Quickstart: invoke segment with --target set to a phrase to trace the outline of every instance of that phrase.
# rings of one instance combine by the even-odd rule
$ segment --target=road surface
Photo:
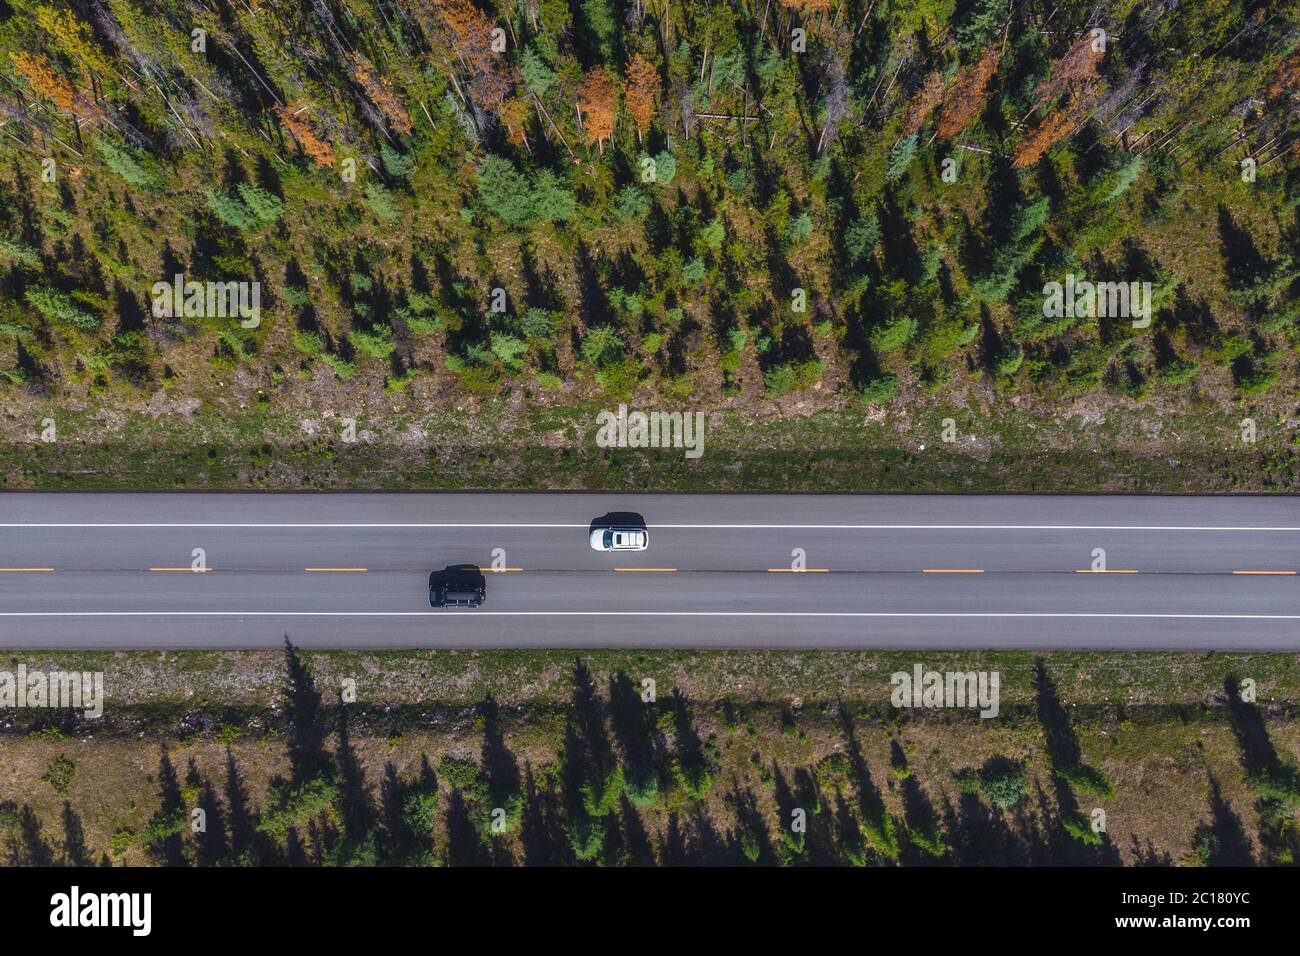
[[[590,647],[959,648],[1300,650],[1300,497],[468,494],[50,493],[0,492],[0,646],[8,648],[241,648],[277,646],[287,634],[297,645],[317,647]],[[477,610],[430,609],[426,595],[429,571],[464,562],[488,568],[486,603]],[[645,552],[611,555],[589,549],[591,520],[614,510],[642,514],[652,540]]]

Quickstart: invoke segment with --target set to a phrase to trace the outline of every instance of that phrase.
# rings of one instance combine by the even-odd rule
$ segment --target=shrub
[[[18,240],[0,237],[0,256],[23,267],[34,270],[40,268],[41,260],[38,251],[30,246]]]
[[[368,331],[356,330],[349,334],[349,339],[357,352],[382,360],[388,360],[395,348],[391,329],[384,326],[377,326]]]
[[[583,357],[590,363],[599,367],[611,364],[623,356],[624,343],[617,331],[610,326],[597,326],[588,330],[582,341],[581,350]]]
[[[576,210],[576,202],[573,191],[551,171],[543,169],[536,174],[533,181],[532,197],[535,216],[539,219],[552,222],[566,222],[574,218]]]
[[[158,189],[161,184],[161,178],[154,168],[152,163],[141,157],[129,147],[121,146],[102,135],[95,139],[95,147],[108,166],[130,185],[145,189]]]
[[[240,198],[258,225],[268,225],[277,221],[284,215],[284,204],[278,197],[263,188],[246,183],[242,183],[237,187]]]
[[[1010,809],[1025,799],[1028,789],[1028,781],[1026,769],[1023,763],[1005,758],[995,758],[984,765],[978,776],[979,786],[990,803],[1002,809]]]
[[[479,765],[471,759],[459,758],[444,756],[439,765],[439,776],[451,787],[459,791],[473,793],[479,785],[480,777]]]
[[[337,789],[331,781],[322,777],[295,786],[285,785],[270,791],[257,830],[279,841],[286,839],[290,829],[303,826],[328,807],[337,795]],[[185,821],[183,806],[181,810],[181,822]],[[151,844],[156,841],[145,840]]]
[[[644,191],[635,186],[628,185],[620,189],[615,198],[615,217],[620,223],[625,224],[642,219],[647,215],[650,209],[650,199]]]
[[[501,333],[492,333],[490,341],[490,350],[503,364],[512,369],[516,370],[522,367],[520,357],[528,351],[528,344],[515,336]]]
[[[64,754],[59,754],[52,760],[43,773],[41,779],[48,784],[57,794],[66,795],[76,771],[75,763]]]
[[[393,194],[379,183],[370,181],[366,186],[364,192],[366,202],[369,207],[380,220],[390,221],[398,217],[398,212],[393,199]]]
[[[614,397],[624,397],[630,394],[640,381],[642,370],[639,364],[628,355],[619,360],[608,364],[602,367],[597,374],[597,379],[605,390]]]
[[[918,327],[916,319],[904,313],[897,313],[872,329],[868,337],[872,349],[879,353],[887,353],[904,347],[914,336]]]
[[[523,330],[526,336],[533,339],[548,340],[555,334],[555,316],[548,310],[534,307],[528,309],[525,315],[523,323]]]
[[[1101,771],[1086,765],[1081,764],[1067,770],[1058,771],[1057,775],[1064,778],[1076,792],[1092,796],[1103,798],[1114,796],[1114,788],[1112,783]]]
[[[397,179],[406,179],[414,172],[416,165],[414,156],[402,153],[385,143],[380,144],[381,161],[385,171],[388,175]]]
[[[891,374],[882,374],[867,381],[862,387],[860,397],[866,404],[881,404],[890,400],[896,395],[899,388],[899,381],[897,377]]]
[[[584,817],[567,823],[566,832],[570,846],[576,858],[581,861],[589,861],[596,858],[602,849],[605,837],[605,822],[598,818]]]
[[[122,829],[115,832],[110,839],[110,852],[114,855],[120,855],[126,852],[135,842],[135,837],[134,833],[126,829]]]
[[[480,162],[478,170],[478,192],[486,208],[508,225],[518,227],[526,226],[535,221],[537,216],[532,193],[525,178],[508,159],[489,154]]]
[[[1064,829],[1071,837],[1089,846],[1098,846],[1103,843],[1101,834],[1093,829],[1089,818],[1078,812],[1074,812],[1063,816],[1061,821]]]
[[[844,242],[845,250],[849,253],[851,262],[856,263],[871,253],[874,248],[880,241],[881,233],[877,217],[873,214],[867,217],[854,220],[845,231]]]
[[[890,152],[886,174],[886,178],[891,181],[900,178],[905,172],[915,156],[919,140],[917,133],[913,133],[896,144]]]

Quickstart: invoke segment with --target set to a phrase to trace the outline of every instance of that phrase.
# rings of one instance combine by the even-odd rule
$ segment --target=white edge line
[[[864,530],[950,530],[1141,531],[1243,532],[1300,532],[1300,526],[1148,526],[1114,525],[913,524],[646,524],[647,529]],[[281,529],[286,528],[325,529],[376,528],[384,529],[491,528],[535,528],[539,529],[588,528],[590,523],[238,523],[205,523],[185,522],[163,523],[34,523],[0,523],[0,528],[239,528]]]
[[[529,617],[546,616],[569,617],[803,617],[826,618],[1071,618],[1160,619],[1263,620],[1300,620],[1300,614],[1208,614],[1140,613],[1037,612],[770,612],[644,611],[498,611],[467,610],[463,611],[399,611],[383,612],[349,611],[108,611],[0,612],[0,617],[9,618],[43,617],[420,617],[434,619],[441,617]]]

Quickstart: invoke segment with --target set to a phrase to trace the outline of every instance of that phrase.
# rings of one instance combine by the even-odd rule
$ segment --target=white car
[[[606,527],[593,530],[590,537],[590,544],[593,549],[599,551],[642,551],[648,547],[648,533],[645,529],[618,527]]]

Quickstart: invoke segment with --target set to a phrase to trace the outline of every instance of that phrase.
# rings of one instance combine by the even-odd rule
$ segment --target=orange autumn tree
[[[904,114],[902,126],[905,135],[909,135],[918,131],[924,124],[929,115],[942,100],[944,87],[941,73],[936,70],[927,75],[922,84],[921,88],[913,98]]]
[[[649,130],[653,117],[656,97],[659,85],[658,76],[652,64],[639,53],[632,58],[627,71],[625,98],[628,112],[635,124],[639,135]]]
[[[101,109],[77,93],[71,83],[55,69],[44,56],[17,51],[11,54],[11,58],[18,73],[24,77],[33,91],[39,98],[52,101],[61,113],[72,116],[83,122],[94,123],[104,118]]]
[[[394,132],[404,136],[412,130],[412,123],[409,113],[398,97],[393,93],[384,79],[376,74],[373,69],[360,54],[354,52],[351,56],[351,72],[354,80],[366,91],[366,95],[380,111]]]
[[[512,84],[504,57],[492,50],[492,35],[495,24],[469,0],[436,0],[433,4],[446,30],[445,36],[451,52],[467,76],[476,102],[484,109],[495,113],[500,109],[510,92]]]
[[[579,115],[588,143],[597,145],[603,154],[603,142],[611,137],[614,127],[617,96],[613,81],[606,69],[601,66],[588,71],[578,92],[578,103]]]
[[[305,153],[313,159],[319,166],[331,168],[334,164],[334,156],[332,148],[329,143],[322,140],[318,137],[306,118],[306,113],[311,107],[307,104],[292,104],[276,107],[276,112],[285,128],[299,144]]]
[[[1053,65],[1050,79],[1040,84],[1035,91],[1035,109],[1047,104],[1062,92],[1075,91],[1088,84],[1095,78],[1098,67],[1105,55],[1091,35],[1084,35]]]
[[[1017,146],[1013,159],[1013,165],[1017,167],[1029,166],[1036,162],[1053,146],[1062,139],[1067,136],[1076,123],[1075,110],[1076,101],[1072,99],[1066,106],[1040,124],[1026,135]]]
[[[963,129],[982,112],[986,104],[988,87],[996,71],[1001,58],[1000,45],[992,44],[983,54],[978,61],[956,78],[938,111],[936,127],[939,136],[949,140]]]

